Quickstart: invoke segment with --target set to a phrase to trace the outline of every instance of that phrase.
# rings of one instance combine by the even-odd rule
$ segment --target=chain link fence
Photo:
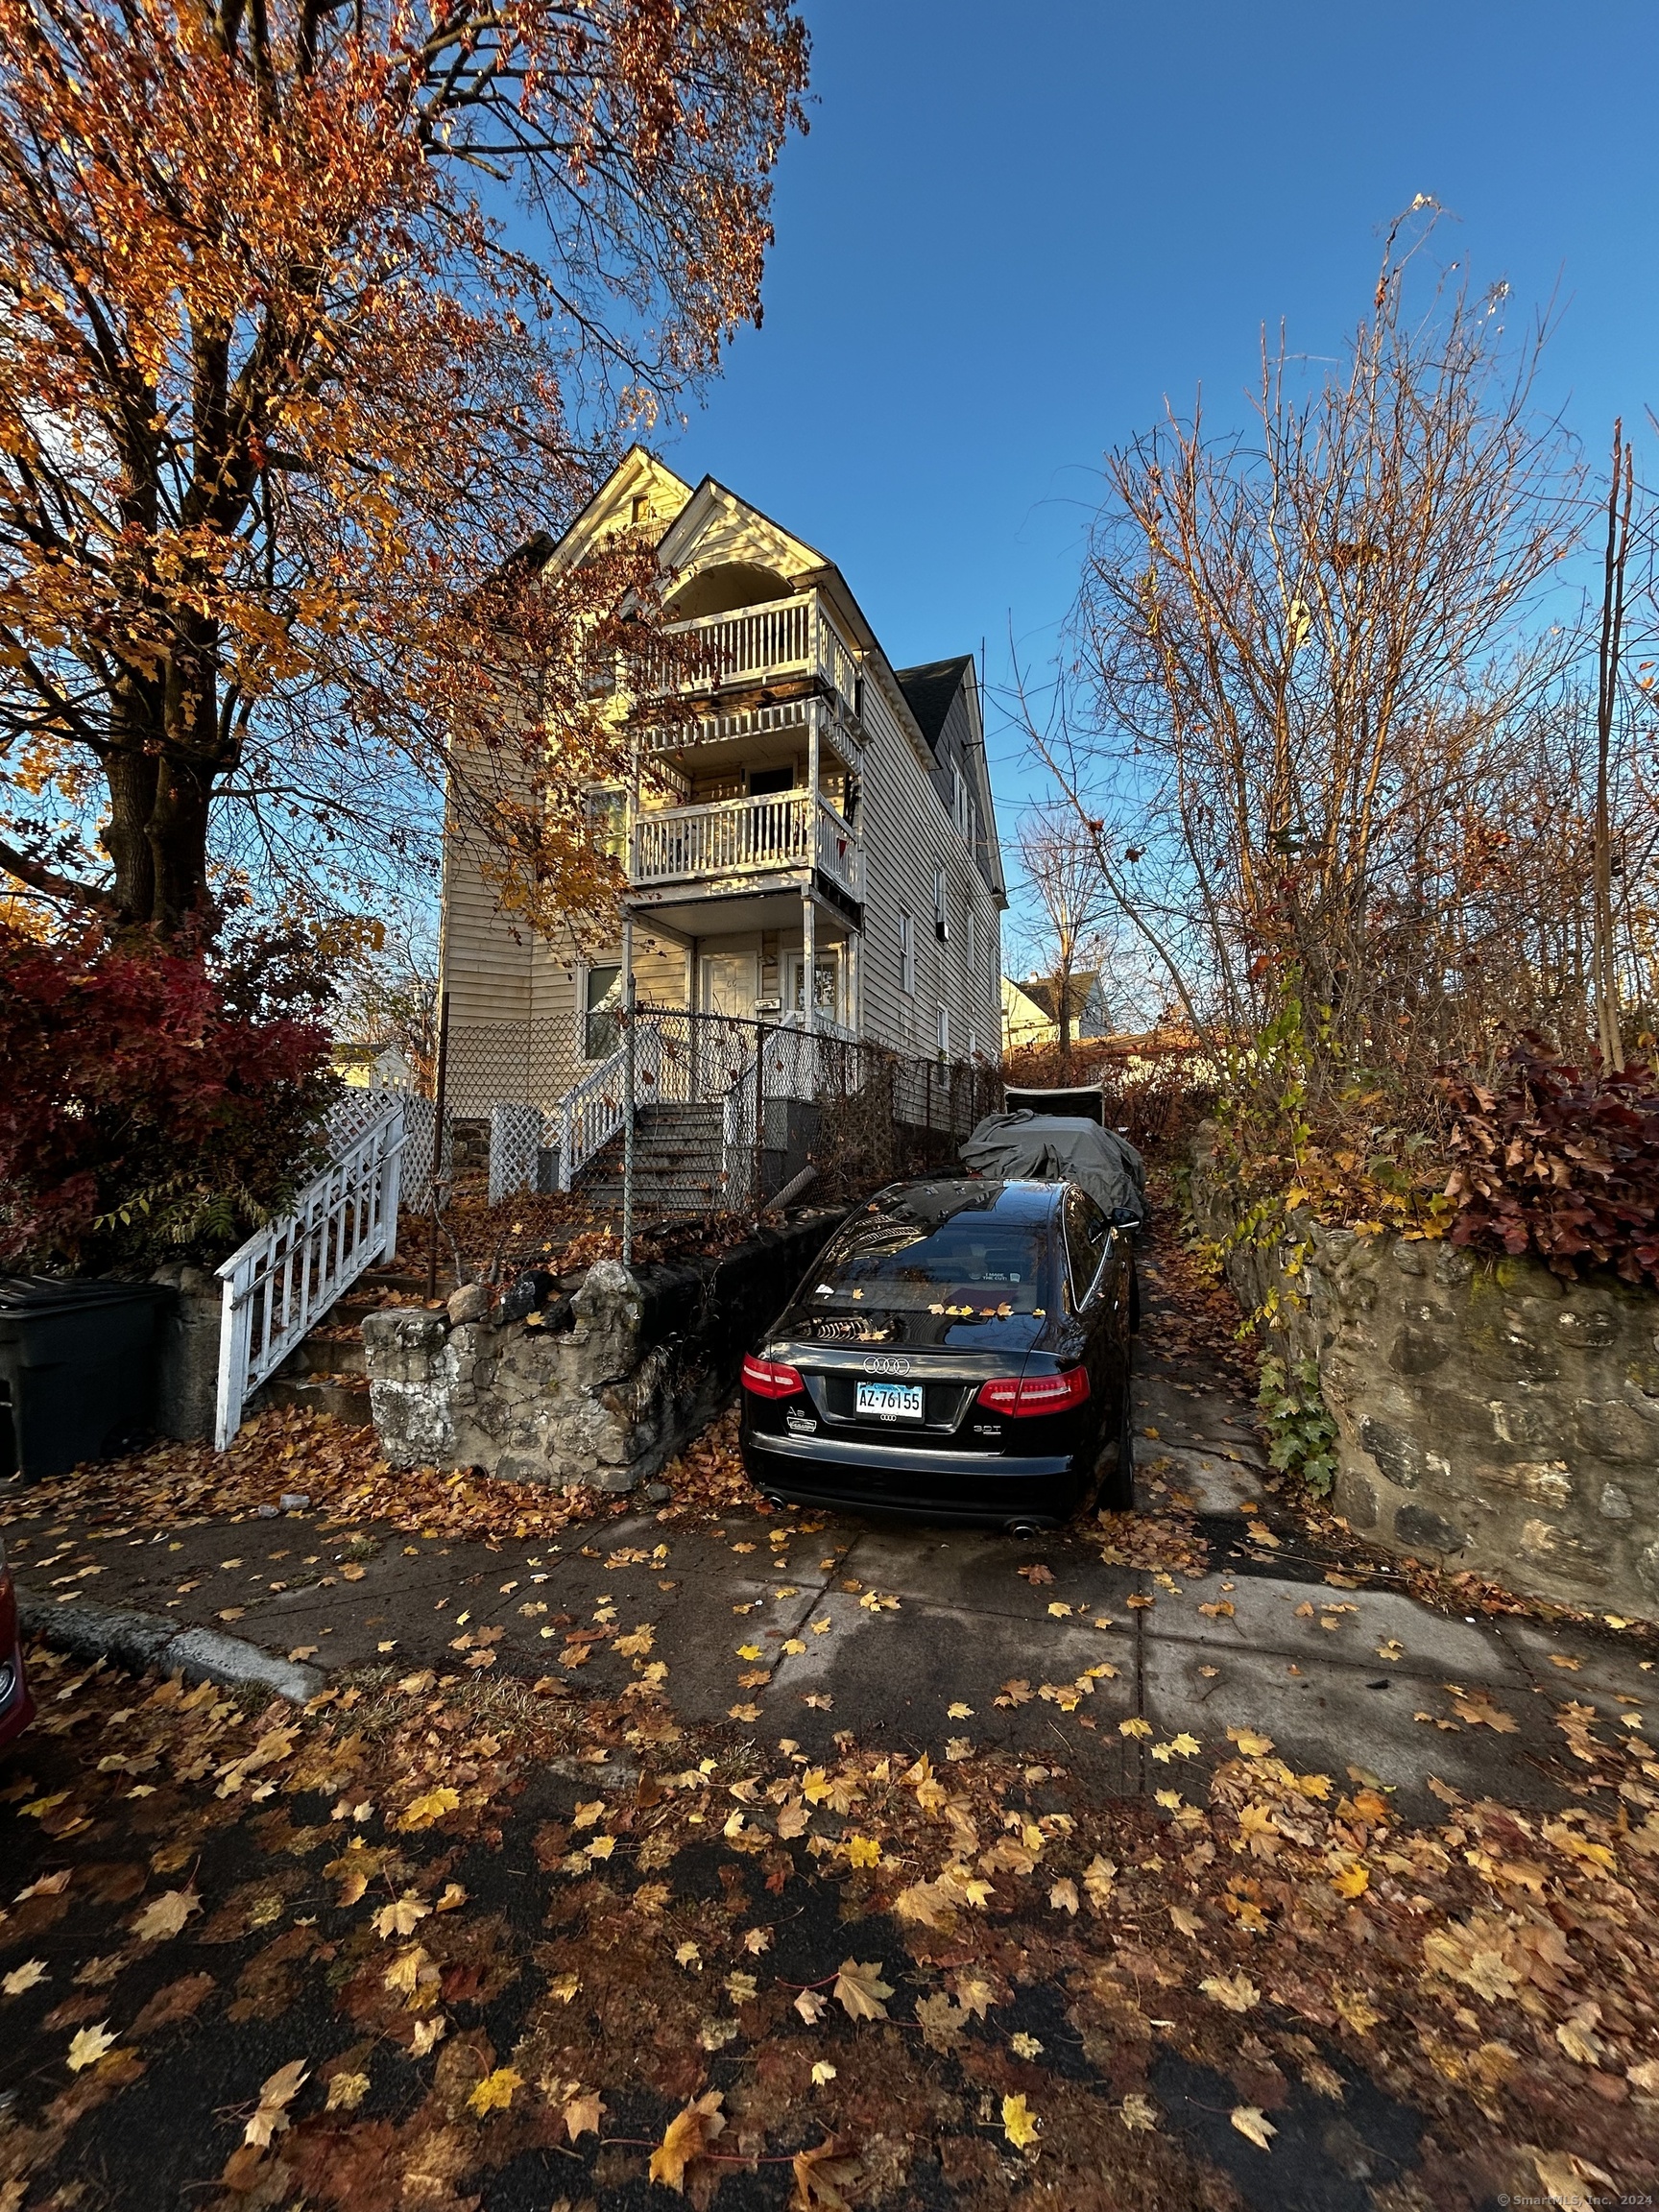
[[[445,1135],[442,1179],[454,1192],[493,1207],[523,1194],[566,1195],[596,1218],[708,1217],[755,1213],[798,1189],[819,1202],[850,1203],[885,1181],[951,1165],[957,1142],[1001,1101],[1001,1076],[988,1065],[903,1055],[880,1046],[792,1025],[645,1006],[629,1017],[614,1007],[530,1024],[458,1025],[448,1030],[443,1112]],[[408,1168],[414,1204],[431,1188],[436,1116],[411,1132]]]

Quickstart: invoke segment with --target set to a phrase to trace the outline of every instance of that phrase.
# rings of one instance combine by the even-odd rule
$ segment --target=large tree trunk
[[[128,694],[129,714],[105,763],[111,811],[102,840],[114,869],[113,896],[119,926],[154,927],[168,936],[207,907],[210,899],[207,855],[210,811],[215,780],[233,763],[233,752],[220,741],[217,719],[216,637],[206,630],[191,641],[191,652],[172,661],[158,684],[133,683]]]

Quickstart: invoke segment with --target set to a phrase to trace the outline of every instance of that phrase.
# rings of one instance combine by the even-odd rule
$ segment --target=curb
[[[115,1608],[85,1600],[65,1607],[34,1600],[18,1591],[18,1616],[21,1628],[53,1647],[86,1660],[104,1659],[138,1674],[154,1669],[166,1675],[178,1671],[193,1682],[207,1680],[232,1688],[253,1687],[301,1704],[324,1689],[327,1677],[317,1668],[281,1658],[242,1638],[204,1628],[182,1629],[165,1616],[137,1609]]]

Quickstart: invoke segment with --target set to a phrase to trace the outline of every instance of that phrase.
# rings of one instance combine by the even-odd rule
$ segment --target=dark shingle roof
[[[966,655],[895,671],[896,679],[930,748],[936,750],[939,734],[964,676],[973,665],[973,656]]]

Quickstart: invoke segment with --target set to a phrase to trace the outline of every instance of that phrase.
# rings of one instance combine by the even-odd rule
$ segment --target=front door
[[[754,952],[706,952],[701,955],[700,1002],[702,1013],[729,1017],[754,1022],[757,993],[757,961]]]

